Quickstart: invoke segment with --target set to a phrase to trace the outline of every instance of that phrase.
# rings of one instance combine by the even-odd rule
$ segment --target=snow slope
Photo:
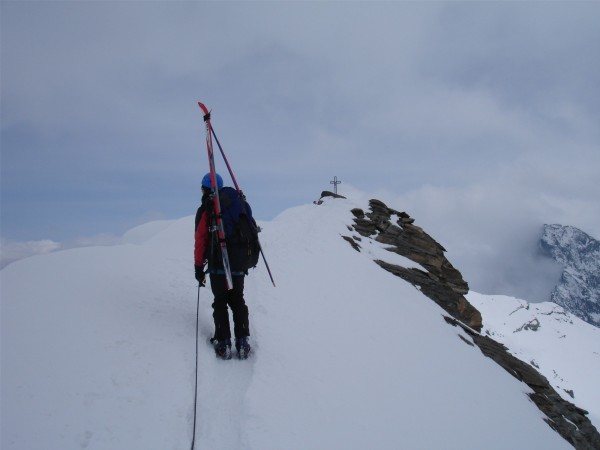
[[[472,292],[467,295],[468,300],[482,313],[483,321],[482,331],[503,344],[518,358],[535,366],[548,379],[550,383],[562,397],[590,412],[589,417],[596,428],[600,429],[600,386],[597,378],[600,373],[600,329],[580,319],[553,302],[533,303],[511,297],[484,295]]]
[[[525,394],[530,390],[458,337],[461,330],[444,323],[441,309],[412,286],[378,267],[371,259],[376,255],[398,264],[398,257],[370,243],[359,253],[340,237],[352,222],[351,208],[368,206],[330,197],[320,206],[312,204],[289,209],[274,220],[262,224],[261,240],[278,286],[272,287],[263,266],[252,271],[246,282],[246,297],[250,308],[251,330],[255,353],[248,361],[216,361],[206,340],[212,334],[211,299],[209,288],[200,293],[197,449],[445,449],[572,448],[544,422],[541,413]],[[43,255],[16,262],[1,271],[2,312],[2,450],[91,449],[189,449],[192,437],[197,289],[192,270],[192,216],[168,223],[150,224],[132,231],[130,243],[111,247],[83,248]]]

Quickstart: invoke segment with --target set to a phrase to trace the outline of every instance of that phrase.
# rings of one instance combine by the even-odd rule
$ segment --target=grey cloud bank
[[[147,220],[185,216],[196,210],[199,180],[206,170],[202,115],[195,102],[201,100],[213,109],[213,124],[258,218],[270,219],[286,208],[313,200],[335,174],[356,189],[390,197],[395,207],[406,209],[447,246],[450,259],[462,265],[472,286],[492,291],[515,282],[514,259],[525,255],[526,242],[544,222],[570,224],[600,238],[600,91],[599,30],[600,3],[594,2],[323,2],[1,2],[2,48],[1,83],[2,103],[2,243],[40,240],[65,241],[108,233],[117,235]],[[532,260],[528,267],[546,277],[546,272]]]

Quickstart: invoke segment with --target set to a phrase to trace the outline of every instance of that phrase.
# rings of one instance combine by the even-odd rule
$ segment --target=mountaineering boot
[[[238,355],[239,359],[247,359],[251,350],[251,347],[247,336],[244,337],[236,338],[236,348]]]
[[[228,360],[232,358],[231,345],[231,339],[218,340],[212,337],[211,342],[215,351],[216,356],[221,359]]]

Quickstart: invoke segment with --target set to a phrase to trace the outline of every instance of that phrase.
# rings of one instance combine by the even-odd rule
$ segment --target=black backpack
[[[244,271],[256,266],[258,262],[260,254],[260,245],[258,237],[259,229],[252,215],[252,211],[250,206],[242,195],[235,189],[231,187],[224,187],[219,192],[219,198],[226,241],[228,248],[234,253],[231,256],[236,258]]]

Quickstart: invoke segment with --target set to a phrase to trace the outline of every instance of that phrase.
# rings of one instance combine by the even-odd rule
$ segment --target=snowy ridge
[[[367,206],[347,200],[326,199],[322,205],[306,205],[288,210],[271,222],[262,222],[261,240],[278,285],[274,289],[262,265],[245,280],[254,353],[248,361],[216,361],[209,345],[199,344],[197,449],[206,449],[424,449],[487,449],[528,448],[565,449],[571,446],[544,422],[542,415],[526,395],[531,390],[482,355],[478,349],[465,343],[469,336],[443,322],[444,311],[414,287],[373,264],[373,256],[401,261],[374,242],[365,242],[360,254],[341,238],[352,221],[351,208]],[[189,449],[192,425],[197,290],[192,267],[193,216],[144,228],[135,244],[68,250],[19,261],[2,270],[2,450],[143,448],[148,450]],[[211,298],[209,289],[200,290],[200,333],[205,341],[212,333]]]
[[[600,387],[597,382],[597,375],[600,371],[600,329],[588,324],[553,302],[535,303],[500,295],[493,296],[470,292],[466,298],[483,313],[483,332],[507,346],[511,353],[538,369],[564,398],[589,411],[589,418],[596,427],[600,429]]]

